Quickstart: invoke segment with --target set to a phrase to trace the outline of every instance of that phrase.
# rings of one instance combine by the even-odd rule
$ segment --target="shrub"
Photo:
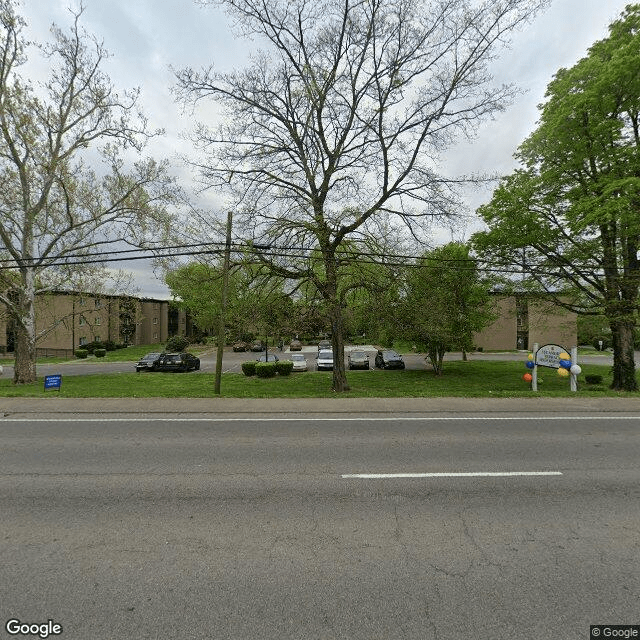
[[[86,359],[88,356],[89,351],[85,349],[78,349],[74,352],[76,357],[82,359]]]
[[[276,362],[256,362],[255,370],[258,377],[265,378],[272,377],[276,375]]]
[[[94,351],[94,355],[99,358],[105,357],[106,355],[107,350],[105,349],[95,349]]]
[[[119,346],[112,340],[108,340],[103,343],[103,345],[104,349],[108,351],[112,351],[116,350]]]
[[[241,366],[243,373],[247,376],[252,376],[256,374],[256,369],[257,361],[248,361],[242,363]]]
[[[276,370],[279,375],[288,375],[292,372],[293,368],[293,361],[282,360],[275,363],[276,365]]]
[[[601,375],[588,374],[590,375],[585,375],[585,379],[588,384],[601,384],[603,379]]]
[[[169,338],[166,343],[166,352],[182,352],[189,346],[190,342],[189,338],[183,336],[177,335]]]

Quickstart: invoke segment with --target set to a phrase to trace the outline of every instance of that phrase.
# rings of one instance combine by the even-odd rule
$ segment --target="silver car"
[[[319,352],[317,358],[317,370],[333,370],[333,352],[324,350]]]
[[[308,366],[307,361],[304,355],[300,353],[294,353],[290,355],[289,360],[293,362],[293,371],[308,371]]]

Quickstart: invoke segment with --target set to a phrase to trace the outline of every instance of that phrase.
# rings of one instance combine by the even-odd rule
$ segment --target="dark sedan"
[[[200,359],[189,353],[172,353],[168,354],[162,354],[156,369],[162,371],[174,371],[183,372],[200,369]]]
[[[384,369],[405,369],[405,364],[401,355],[394,351],[390,350],[378,350],[377,354],[375,357],[375,366]]]
[[[147,354],[136,363],[136,372],[147,371],[156,371],[157,369],[160,358],[163,354],[156,352],[152,352]]]

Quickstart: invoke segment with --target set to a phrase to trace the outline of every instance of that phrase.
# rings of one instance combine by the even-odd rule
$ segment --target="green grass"
[[[367,371],[346,373],[352,391],[337,395],[330,390],[332,373],[306,372],[266,379],[231,373],[224,374],[222,380],[222,397],[271,398],[375,397],[532,397],[567,397],[575,395],[570,392],[568,379],[559,377],[555,370],[539,368],[539,392],[533,393],[521,376],[527,371],[522,362],[452,361],[445,364],[445,371],[443,377],[437,377],[430,371]],[[172,397],[213,397],[214,374],[200,373],[116,373],[63,377],[61,391],[44,391],[42,380],[30,385],[16,386],[8,379],[0,380],[0,397]],[[640,398],[640,393],[618,393],[608,389],[611,379],[610,367],[602,365],[584,365],[579,380],[579,395],[592,397],[615,396]],[[599,385],[587,385],[583,378],[589,374],[603,375],[603,383]]]

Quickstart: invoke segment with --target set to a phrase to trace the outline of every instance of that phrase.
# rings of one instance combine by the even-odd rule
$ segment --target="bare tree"
[[[421,236],[428,222],[450,216],[461,206],[455,192],[459,180],[439,175],[438,156],[461,137],[473,136],[480,122],[506,107],[516,90],[510,86],[492,87],[488,65],[514,29],[530,20],[546,0],[432,0],[220,0],[247,35],[257,36],[269,49],[254,56],[246,70],[222,74],[209,67],[198,72],[188,68],[177,73],[177,93],[187,103],[211,97],[226,108],[226,118],[216,130],[199,124],[192,138],[203,156],[195,163],[204,187],[229,189],[243,231],[257,242],[290,250],[292,257],[305,250],[321,252],[324,269],[312,269],[306,259],[272,258],[272,251],[260,257],[279,276],[312,280],[329,307],[334,351],[333,390],[346,391],[339,283],[342,263],[337,254],[345,239],[361,240],[374,233],[379,216],[398,216],[415,236]]]
[[[0,300],[6,307],[16,331],[14,383],[28,383],[36,380],[35,347],[37,341],[34,300],[38,293],[68,286],[83,270],[81,256],[106,251],[115,240],[141,244],[149,228],[156,234],[169,222],[165,207],[177,193],[164,165],[138,156],[151,133],[137,107],[138,91],[117,93],[101,69],[106,56],[103,45],[80,28],[81,8],[72,15],[72,26],[67,34],[53,25],[51,43],[37,46],[50,67],[47,81],[39,85],[24,77],[28,46],[22,33],[26,25],[16,11],[14,0],[0,0]],[[138,157],[127,171],[124,158],[127,152]]]

